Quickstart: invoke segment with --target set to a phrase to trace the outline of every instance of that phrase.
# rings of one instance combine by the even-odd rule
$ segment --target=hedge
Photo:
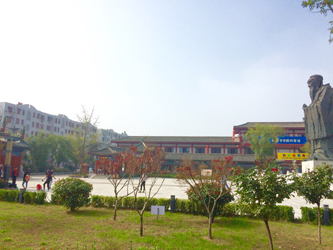
[[[23,202],[26,204],[34,204],[41,205],[45,204],[46,194],[46,192],[42,192],[44,191],[40,192],[24,192],[23,197]]]
[[[318,224],[318,219],[317,214],[318,208],[316,207],[311,208],[309,207],[301,207],[302,221],[304,222],[308,222],[314,224]],[[329,222],[332,226],[333,222],[333,209],[329,209]],[[324,212],[323,208],[320,208],[320,214],[321,224],[324,224]]]
[[[224,206],[222,213],[217,216],[229,217],[240,216],[254,217],[251,213],[248,204],[229,203]],[[186,199],[176,199],[176,212],[199,215],[206,215],[205,209]],[[90,205],[99,208],[114,208],[115,204],[115,197],[107,196],[92,195]],[[271,220],[279,220],[294,221],[294,212],[292,206],[277,206],[277,210],[272,216]],[[40,205],[45,204],[46,192],[24,192],[23,197],[23,202],[26,204],[36,204]],[[302,215],[302,220],[305,222],[317,223],[317,208],[301,207]],[[14,202],[18,202],[19,190],[10,190],[0,189],[0,201]],[[152,205],[165,206],[166,211],[170,210],[170,206],[171,200],[168,198],[152,198],[146,207],[146,211],[150,211]],[[134,197],[124,197],[118,205],[118,208],[123,209],[134,209]],[[137,197],[137,205],[140,210],[142,208],[146,199],[145,197]],[[60,204],[59,198],[52,193],[51,198],[51,204]],[[330,223],[333,223],[333,209],[329,209],[330,215]],[[323,222],[323,209],[321,209],[322,224]]]
[[[222,213],[218,215],[221,216],[229,217],[238,216],[245,216],[254,217],[251,213],[248,205],[242,205],[235,203],[229,203],[224,206]],[[186,199],[176,199],[176,212],[199,215],[206,215],[206,210],[194,203]],[[292,206],[277,206],[277,210],[272,216],[271,220],[279,220],[294,221],[294,212]],[[91,204],[93,207],[106,208],[113,208],[115,204],[115,197],[93,195],[91,198]],[[165,206],[165,211],[170,210],[170,202],[171,202],[169,198],[153,198],[148,204],[146,208],[147,211],[150,211],[152,205]],[[134,209],[134,197],[124,197],[118,205],[118,209]],[[137,197],[137,205],[140,210],[142,208],[146,198],[144,197]]]

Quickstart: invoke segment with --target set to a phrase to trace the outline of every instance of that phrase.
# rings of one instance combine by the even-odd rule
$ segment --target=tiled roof
[[[122,148],[112,147],[109,147],[105,148],[97,150],[93,150],[87,153],[93,155],[108,157],[106,156],[111,156],[117,153],[125,151],[127,149]]]
[[[143,140],[148,143],[159,142],[163,143],[164,142],[169,142],[167,143],[173,142],[194,143],[198,143],[202,142],[213,143],[234,142],[231,136],[229,137],[207,137],[201,136],[203,137],[197,136],[192,137],[190,136],[129,136],[124,138],[113,140],[111,141],[114,142],[139,142]]]
[[[248,128],[249,127],[254,127],[256,123],[257,124],[259,124],[266,125],[264,124],[276,125],[280,127],[297,128],[305,128],[304,122],[248,122],[243,124],[234,126],[234,128],[244,127]]]

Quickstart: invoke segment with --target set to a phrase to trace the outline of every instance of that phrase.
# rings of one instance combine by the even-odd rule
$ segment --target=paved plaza
[[[185,192],[187,190],[187,186],[180,186],[176,179],[170,178],[166,178],[161,188],[155,198],[170,198],[171,195],[175,195],[176,198],[181,199],[187,199],[187,196]],[[92,195],[114,196],[113,187],[109,181],[103,176],[98,176],[95,178],[84,178],[82,179],[93,185]],[[295,197],[284,201],[281,205],[293,206],[294,210],[296,219],[301,217],[301,212],[300,207],[305,206],[310,207],[314,207],[317,205],[307,204],[303,198],[295,195]],[[36,191],[37,184],[43,184],[42,180],[45,176],[36,176],[32,175],[30,180],[28,184],[28,191]],[[329,205],[330,208],[333,208],[333,200],[323,200],[322,205],[325,204]],[[159,179],[157,183],[152,190],[153,192],[157,190],[162,180],[163,179]],[[22,188],[22,178],[17,178],[17,184],[18,188]],[[149,178],[146,182],[146,192],[150,187],[151,181]],[[56,176],[57,180],[63,178],[65,178],[69,175]],[[47,199],[50,200],[52,189],[48,194]],[[138,193],[138,196],[145,196],[145,193]],[[125,194],[126,190],[122,190],[121,194]],[[137,184],[138,179],[134,180]],[[229,186],[231,184],[228,182]],[[234,190],[234,187],[231,188]]]

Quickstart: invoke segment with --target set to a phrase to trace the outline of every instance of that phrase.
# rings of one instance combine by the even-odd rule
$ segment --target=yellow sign
[[[277,159],[292,160],[307,160],[309,156],[309,154],[305,153],[277,153]]]

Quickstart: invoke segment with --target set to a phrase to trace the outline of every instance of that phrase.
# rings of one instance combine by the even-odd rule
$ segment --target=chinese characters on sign
[[[309,156],[309,154],[303,153],[277,153],[277,157],[278,159],[291,160],[307,160]]]
[[[294,137],[287,136],[283,137],[280,137],[277,143],[278,144],[305,144],[306,142],[306,137]]]

